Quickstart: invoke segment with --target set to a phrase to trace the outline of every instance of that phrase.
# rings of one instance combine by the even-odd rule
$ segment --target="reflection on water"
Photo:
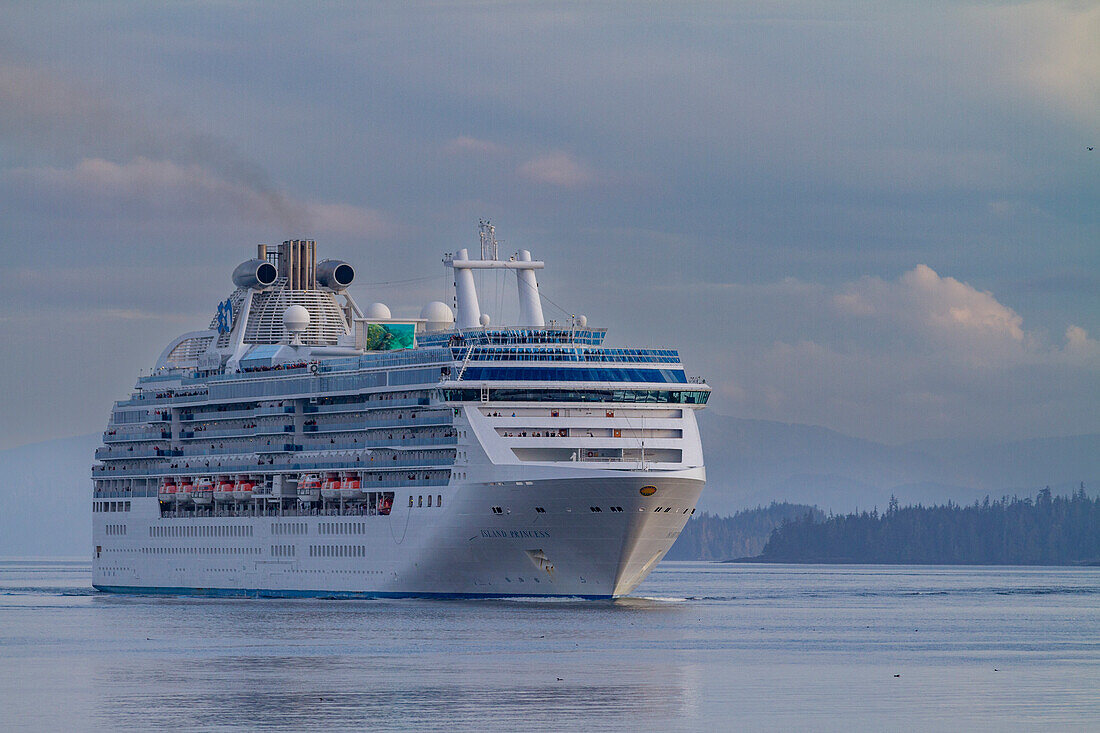
[[[572,682],[536,673],[525,675],[510,673],[485,679],[473,670],[396,670],[362,661],[251,657],[220,660],[215,668],[186,674],[141,674],[141,669],[105,668],[94,714],[98,722],[113,728],[204,728],[222,726],[248,728],[260,724],[288,729],[366,727],[443,727],[476,728],[488,722],[510,720],[543,727],[594,728],[627,715],[659,720],[680,718],[686,695],[677,679],[639,685],[604,682],[582,677]]]
[[[1090,729],[1100,711],[1100,569],[757,566],[666,563],[630,598],[619,600],[348,601],[131,597],[91,593],[87,563],[0,562],[0,728],[61,729],[501,729],[666,730],[911,728]]]

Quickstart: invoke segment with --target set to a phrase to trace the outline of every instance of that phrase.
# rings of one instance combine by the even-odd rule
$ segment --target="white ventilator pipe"
[[[455,254],[453,270],[455,279],[457,313],[456,318],[456,325],[459,330],[479,328],[481,314],[472,269],[459,266],[459,262],[469,261],[468,249],[461,249]]]
[[[519,305],[519,325],[523,327],[543,328],[545,324],[535,273],[533,269],[520,269],[516,270]],[[529,250],[519,250],[517,256],[518,262],[532,262],[532,256]]]

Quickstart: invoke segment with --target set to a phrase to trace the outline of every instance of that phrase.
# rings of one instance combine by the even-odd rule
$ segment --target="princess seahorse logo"
[[[227,298],[226,300],[218,304],[216,319],[218,333],[227,333],[231,331],[233,314],[232,309],[231,299]]]
[[[651,496],[655,494],[657,490],[656,486],[648,485],[640,488],[639,493],[644,496]]]

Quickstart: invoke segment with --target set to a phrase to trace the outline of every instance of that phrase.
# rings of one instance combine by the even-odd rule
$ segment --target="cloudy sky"
[[[323,255],[347,258],[357,266],[359,301],[385,300],[397,314],[414,315],[428,299],[450,299],[440,253],[476,244],[478,217],[492,217],[507,252],[527,247],[549,263],[540,280],[550,317],[583,312],[618,345],[674,346],[716,388],[711,407],[724,414],[824,425],[853,435],[894,442],[940,437],[1009,439],[1100,431],[1100,8],[1094,3],[818,3],[800,2],[559,4],[467,3],[325,5],[321,12],[302,12],[298,3],[176,4],[7,3],[0,17],[0,448],[101,429],[109,409],[174,334],[205,326],[235,267],[259,243],[314,236]]]

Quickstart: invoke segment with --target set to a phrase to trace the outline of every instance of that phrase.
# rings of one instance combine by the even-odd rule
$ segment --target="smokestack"
[[[267,257],[267,248],[266,244],[257,244],[257,258],[266,261]]]
[[[314,240],[286,240],[278,247],[280,276],[287,278],[287,288],[294,290],[311,290],[316,289],[315,269],[316,263]]]

